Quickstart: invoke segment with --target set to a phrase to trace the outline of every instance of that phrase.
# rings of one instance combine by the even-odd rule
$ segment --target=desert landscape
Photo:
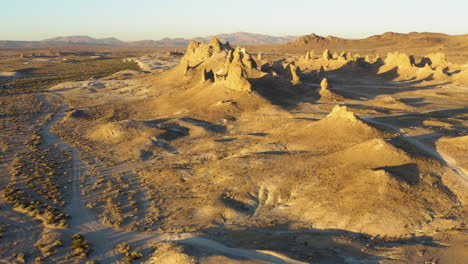
[[[0,41],[0,263],[156,263],[160,264],[335,263],[377,264],[410,263],[439,264],[468,263],[467,203],[468,197],[468,35],[420,32],[402,33],[389,32],[362,38],[343,38],[318,34],[277,36],[240,32],[231,34],[211,34],[204,37],[133,41],[77,35],[45,39],[41,41]]]

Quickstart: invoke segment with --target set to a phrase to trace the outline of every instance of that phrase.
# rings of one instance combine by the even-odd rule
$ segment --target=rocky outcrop
[[[321,100],[330,101],[339,101],[343,99],[343,97],[333,92],[328,89],[328,80],[327,78],[323,78],[320,83],[320,88],[319,93],[321,98],[320,98]]]
[[[373,59],[371,59],[371,57],[367,55],[366,55],[364,59],[364,61],[370,64],[373,63]]]
[[[300,77],[299,75],[299,71],[298,67],[297,67],[293,64],[288,64],[288,66],[286,68],[286,75],[288,79],[290,79],[292,84],[297,84],[301,83]]]
[[[338,61],[341,62],[346,62],[347,60],[347,55],[343,50],[343,53],[342,51],[338,57]]]
[[[324,60],[328,60],[332,59],[332,55],[330,51],[327,49],[325,49],[323,53],[322,57]]]
[[[251,55],[247,53],[245,49],[243,49],[242,52],[243,56],[242,58],[242,62],[247,68],[252,69],[257,68],[257,66],[256,62],[252,57]]]
[[[244,91],[251,92],[252,88],[251,83],[247,80],[247,76],[248,77],[243,65],[239,63],[234,63],[229,66],[229,68],[227,74],[224,80],[224,83],[227,88],[239,91]]]
[[[250,92],[252,88],[251,84],[248,80],[248,70],[254,70],[257,66],[255,60],[247,53],[245,49],[242,49],[238,46],[234,51],[230,51],[226,57],[223,67],[216,71],[214,78],[216,83],[220,83],[224,85],[228,88],[233,90]]]
[[[454,66],[447,62],[444,53],[433,53],[423,57],[419,63],[415,63],[414,57],[403,53],[395,52],[393,53],[388,53],[387,57],[384,61],[384,63],[379,69],[379,73],[386,73],[396,69],[397,76],[395,77],[394,73],[390,75],[394,78],[405,78],[413,77],[419,79],[426,79],[449,80],[452,74],[449,73],[449,66]]]
[[[438,52],[440,53],[432,53],[426,56],[425,57],[427,64],[428,64],[433,67],[447,67],[448,65],[445,54]]]
[[[321,92],[324,91],[328,90],[328,80],[327,78],[323,78],[321,81],[320,85],[321,89]]]
[[[181,60],[182,63],[186,62],[191,67],[195,66],[204,61],[208,59],[214,55],[219,53],[223,51],[232,50],[229,44],[230,43],[222,44],[217,37],[214,37],[208,45],[202,42],[198,42],[191,40],[188,45],[186,52],[184,56]]]
[[[337,58],[338,60],[339,56],[337,52],[334,52],[332,56],[332,58],[336,60]]]
[[[385,65],[388,67],[396,67],[404,69],[409,69],[413,67],[414,65],[410,56],[404,53],[395,52],[393,53],[389,53],[387,54],[387,58],[385,60]]]
[[[363,122],[361,119],[354,115],[354,113],[350,111],[348,111],[346,106],[335,105],[332,111],[327,115],[326,119],[337,119],[346,120],[355,123],[359,123]]]
[[[239,91],[251,91],[252,87],[248,80],[249,75],[258,76],[262,76],[261,72],[257,70],[257,63],[252,57],[244,48],[237,47],[233,50],[228,43],[224,44],[220,42],[218,38],[214,37],[208,44],[192,41],[188,45],[187,50],[176,71],[183,72],[187,79],[198,78],[201,83],[210,83],[218,85],[224,85],[226,88]]]

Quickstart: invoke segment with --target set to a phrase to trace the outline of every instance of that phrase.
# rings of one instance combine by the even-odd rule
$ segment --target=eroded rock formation
[[[298,67],[297,67],[293,64],[289,64],[286,68],[286,74],[289,79],[290,79],[292,84],[297,84],[301,83],[300,77],[299,75],[299,71]]]

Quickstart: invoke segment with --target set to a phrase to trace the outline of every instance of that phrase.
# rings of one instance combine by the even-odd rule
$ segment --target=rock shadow
[[[373,169],[376,170],[384,170],[397,180],[400,181],[405,182],[411,185],[416,185],[420,182],[419,171],[418,167],[416,163],[410,163],[406,164],[397,166],[386,166]]]

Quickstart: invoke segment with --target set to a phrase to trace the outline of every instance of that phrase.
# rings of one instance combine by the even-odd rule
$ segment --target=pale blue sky
[[[348,38],[359,38],[390,31],[398,32],[425,31],[453,34],[468,34],[468,0],[321,0],[317,1],[307,0],[194,0],[27,0],[0,0],[0,40],[38,40],[52,37],[70,35],[87,35],[98,38],[107,37],[116,37],[123,40],[160,39],[164,37],[192,37],[243,31],[247,32],[268,34],[277,36],[310,34],[331,35]]]

